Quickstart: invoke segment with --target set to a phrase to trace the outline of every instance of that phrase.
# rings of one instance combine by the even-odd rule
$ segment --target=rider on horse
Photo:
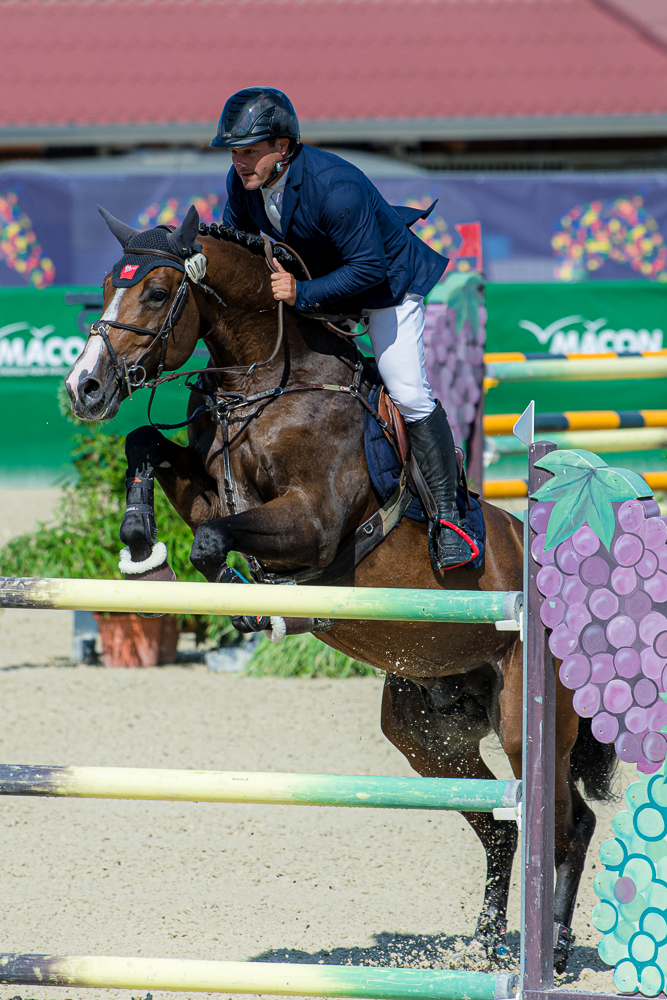
[[[437,542],[438,565],[442,569],[463,565],[474,555],[455,502],[459,477],[452,433],[440,402],[433,399],[425,368],[423,337],[425,311],[423,298],[439,280],[448,262],[414,235],[400,216],[384,199],[362,171],[335,155],[300,143],[300,129],[295,109],[286,95],[277,89],[252,87],[238,92],[226,101],[212,146],[231,149],[233,165],[228,175],[224,223],[242,231],[267,234],[278,240],[286,240],[308,263],[313,279],[300,281],[274,261],[277,270],[272,276],[273,295],[303,314],[363,315],[368,321],[368,331],[381,378],[407,425],[412,449],[433,496],[440,524]]]

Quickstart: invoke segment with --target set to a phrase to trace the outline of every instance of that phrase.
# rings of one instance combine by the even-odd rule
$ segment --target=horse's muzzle
[[[113,378],[107,379],[106,384],[87,372],[83,372],[80,377],[74,392],[70,384],[66,383],[67,390],[71,400],[73,413],[82,420],[102,420],[111,419],[117,412],[120,402],[120,394]]]

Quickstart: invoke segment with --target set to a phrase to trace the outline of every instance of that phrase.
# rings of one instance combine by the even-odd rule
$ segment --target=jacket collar
[[[303,145],[299,144],[296,154],[290,165],[283,196],[281,215],[282,238],[284,240],[299,200],[299,190],[302,182],[304,163]]]

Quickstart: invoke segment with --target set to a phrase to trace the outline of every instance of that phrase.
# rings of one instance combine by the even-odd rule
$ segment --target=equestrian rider
[[[407,423],[412,450],[434,498],[440,524],[437,541],[438,564],[442,570],[467,563],[473,555],[455,502],[458,474],[453,437],[441,403],[433,399],[425,369],[423,341],[425,296],[440,278],[448,262],[414,235],[408,227],[421,213],[390,206],[362,171],[336,155],[300,143],[299,123],[293,106],[285,94],[273,88],[252,87],[239,91],[226,101],[212,146],[231,149],[233,165],[227,177],[227,201],[223,222],[240,231],[265,234],[288,243],[306,260],[313,279],[300,281],[281,267],[271,277],[274,297],[304,314],[362,314],[368,318],[368,331],[380,375],[391,397]]]

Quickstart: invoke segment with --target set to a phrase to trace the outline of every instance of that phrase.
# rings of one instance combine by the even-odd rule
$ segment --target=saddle
[[[436,520],[437,511],[429,488],[411,452],[409,437],[405,420],[388,393],[385,386],[381,385],[376,402],[377,411],[387,426],[383,428],[385,436],[392,446],[400,461],[401,470],[405,470],[421,501],[425,512],[429,520]],[[470,493],[467,483],[464,465],[464,454],[462,448],[456,447],[455,449],[460,487],[464,490],[470,506]]]

